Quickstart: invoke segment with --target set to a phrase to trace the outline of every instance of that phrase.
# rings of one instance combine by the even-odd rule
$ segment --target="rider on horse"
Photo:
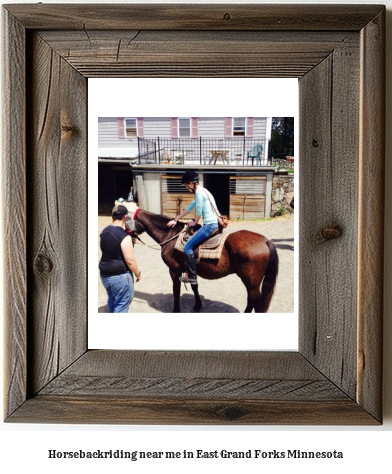
[[[198,230],[194,234],[187,242],[184,247],[184,251],[187,260],[188,276],[183,276],[179,277],[180,281],[189,283],[192,285],[197,285],[196,259],[193,250],[210,237],[211,234],[218,229],[218,217],[212,205],[216,206],[214,197],[204,188],[199,183],[199,177],[197,172],[191,170],[185,172],[182,178],[182,183],[188,190],[194,194],[194,199],[190,205],[188,205],[186,209],[167,224],[170,227],[174,227],[179,220],[195,208],[196,218],[188,223],[189,227],[196,226],[202,217],[203,222],[203,226]]]

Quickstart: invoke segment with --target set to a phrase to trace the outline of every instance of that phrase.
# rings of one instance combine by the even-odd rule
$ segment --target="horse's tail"
[[[255,312],[260,313],[267,313],[274,292],[277,276],[278,274],[279,260],[276,248],[274,244],[271,241],[267,240],[267,244],[270,253],[269,260],[264,278],[262,284],[261,293]]]

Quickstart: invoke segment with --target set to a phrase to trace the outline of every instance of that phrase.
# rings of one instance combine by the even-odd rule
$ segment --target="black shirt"
[[[100,236],[100,244],[102,255],[99,266],[101,276],[113,276],[123,274],[130,271],[126,263],[121,250],[121,243],[123,239],[130,235],[122,228],[114,225],[110,225],[104,228]]]

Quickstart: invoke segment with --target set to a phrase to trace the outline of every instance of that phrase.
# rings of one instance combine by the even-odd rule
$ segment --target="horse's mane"
[[[152,212],[143,210],[144,214],[145,212],[153,222],[155,227],[160,229],[163,230],[168,230],[167,223],[173,219],[173,217],[169,217],[165,215],[161,215],[153,213]],[[178,222],[176,226],[172,229],[181,229],[187,224],[182,222]]]

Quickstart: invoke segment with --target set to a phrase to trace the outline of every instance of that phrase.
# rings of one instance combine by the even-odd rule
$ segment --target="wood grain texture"
[[[382,222],[384,131],[384,47],[385,7],[362,5],[267,5],[194,6],[118,5],[6,5],[5,9],[5,157],[5,194],[6,265],[8,269],[5,307],[7,326],[6,421],[20,422],[264,424],[376,424],[381,422]],[[86,119],[87,77],[230,77],[268,77],[277,73],[282,77],[300,77],[301,128],[300,161],[301,269],[300,320],[301,327],[299,353],[283,353],[86,351],[86,319],[87,269],[86,265],[87,193]],[[18,221],[19,248],[14,248],[15,229],[10,228],[13,206],[27,204],[27,218]],[[76,216],[81,230],[77,233],[71,228]]]
[[[358,255],[359,262],[358,285],[358,375],[357,398],[359,403],[378,417],[382,418],[382,320],[379,316],[383,311],[383,272],[384,268],[382,251],[384,242],[384,160],[379,158],[385,156],[385,126],[383,126],[385,118],[385,12],[383,11],[361,31],[361,79],[360,122],[361,126],[360,143],[359,208],[359,232]]]
[[[30,312],[29,351],[34,363],[30,365],[29,390],[32,395],[87,350],[86,340],[87,266],[87,210],[85,204],[87,199],[86,122],[86,80],[71,67],[35,34],[29,38],[32,48],[32,64],[30,90],[31,103],[30,124],[30,148],[28,168],[29,180],[29,199],[27,207],[29,219],[29,294]]]
[[[87,77],[127,77],[131,76],[138,77],[147,74],[155,74],[159,77],[176,75],[196,77],[205,75],[222,77],[231,76],[243,77],[251,73],[256,76],[271,77],[300,77],[306,73],[341,44],[357,40],[357,34],[348,32],[338,32],[328,35],[310,32],[292,32],[288,37],[278,32],[166,31],[86,31],[80,32],[45,31],[40,33],[44,41],[48,43],[74,67]]]
[[[261,30],[308,31],[357,31],[373,19],[380,11],[380,5],[261,5],[205,5],[201,7],[197,5],[171,4],[161,5],[156,4],[146,5],[81,4],[77,5],[68,4],[54,5],[41,4],[35,5],[15,5],[5,6],[9,11],[20,19],[25,28],[36,29],[47,29],[51,27],[59,30],[126,29],[149,30],[153,29],[168,30],[227,30],[240,31],[244,30],[257,31]]]
[[[264,378],[269,379],[278,378],[284,380],[325,380],[324,376],[299,353],[295,352],[279,352],[207,351],[128,351],[94,350],[88,352],[67,369],[66,376],[85,376],[121,377],[130,378],[151,376],[151,378],[164,377],[182,377],[220,379],[233,379],[237,378],[246,379]]]
[[[4,269],[6,276],[4,280],[5,350],[6,355],[4,376],[5,396],[5,411],[7,415],[17,409],[25,400],[27,377],[26,347],[27,343],[26,318],[27,312],[27,282],[26,241],[26,222],[27,216],[25,212],[15,212],[16,209],[25,209],[26,199],[26,132],[25,49],[25,31],[19,22],[6,12],[4,12],[3,69],[3,102],[2,117],[3,127],[2,161],[3,179],[3,207]]]
[[[27,401],[14,415],[9,421],[13,422],[56,423],[78,423],[93,424],[97,423],[136,424],[147,424],[154,425],[165,424],[240,425],[269,425],[273,424],[284,425],[373,425],[378,424],[360,406],[350,399],[327,401],[315,401],[251,400],[247,399],[239,400],[218,399],[206,400],[198,398],[193,399],[157,398],[140,398],[97,396],[90,397],[58,396],[39,396]]]
[[[356,391],[356,340],[357,302],[354,296],[357,290],[358,200],[358,172],[359,130],[357,118],[359,114],[359,35],[357,48],[338,48],[299,82],[301,110],[300,115],[301,138],[300,207],[301,217],[306,224],[300,227],[300,321],[300,346],[305,356],[354,399]],[[323,238],[323,233],[332,228],[340,229],[337,238]]]
[[[245,398],[249,400],[269,400],[277,398],[283,400],[344,400],[346,395],[313,367],[309,365],[307,360],[299,353],[259,352],[179,351],[174,352],[160,351],[97,351],[87,353],[40,392],[40,395],[72,395],[77,396],[94,395],[97,388],[102,396],[177,398],[186,399],[198,397],[205,399],[223,398],[240,400]]]

